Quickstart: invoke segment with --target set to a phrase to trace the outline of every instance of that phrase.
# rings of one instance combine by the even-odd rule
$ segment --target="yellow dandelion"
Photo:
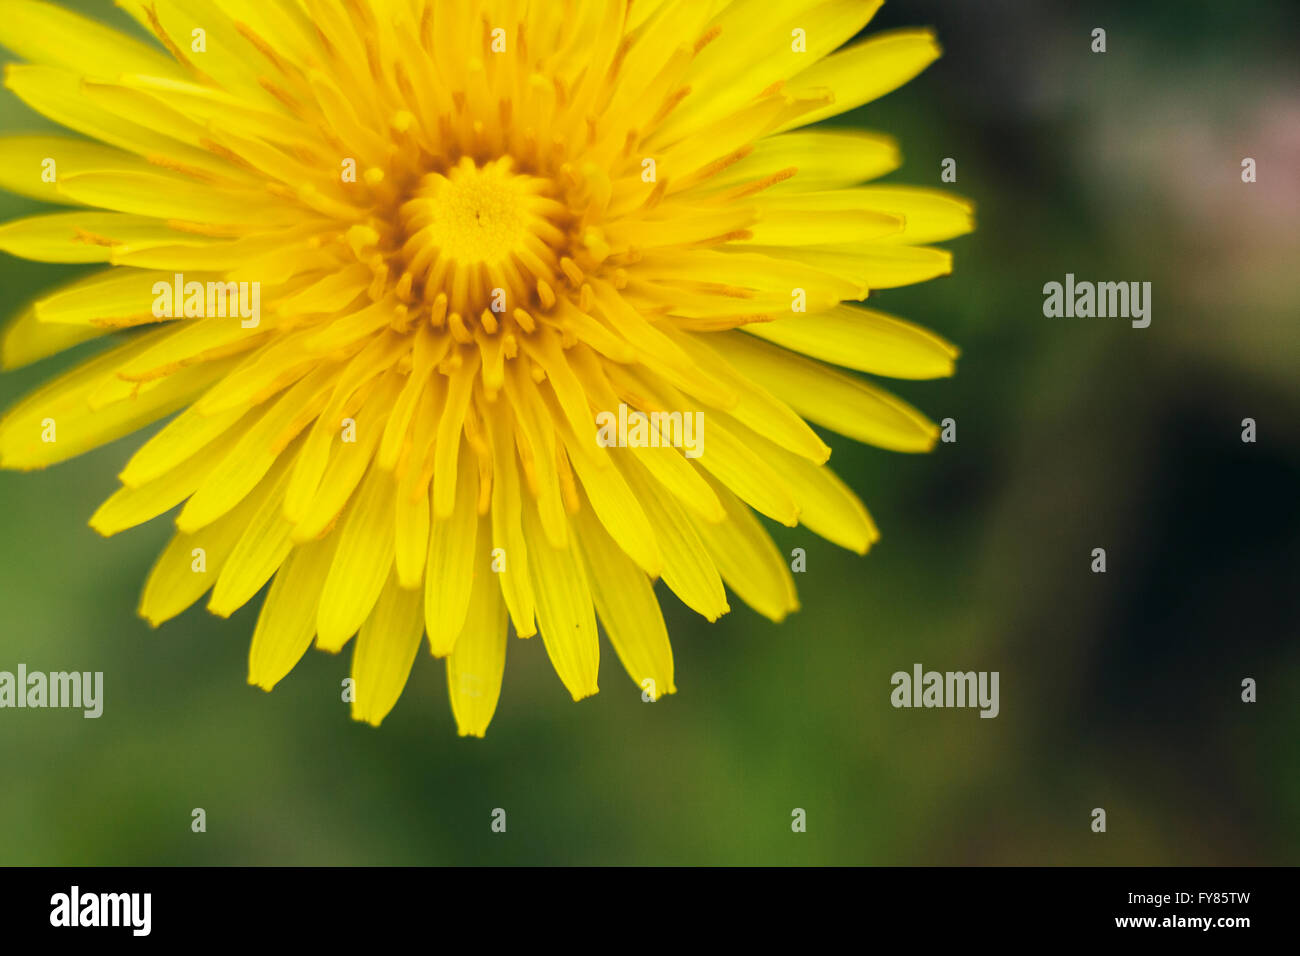
[[[726,588],[774,622],[798,607],[790,571],[754,512],[864,554],[879,535],[863,505],[825,465],[830,450],[808,423],[897,452],[928,451],[938,431],[921,413],[845,369],[909,379],[951,375],[956,349],[929,331],[847,301],[950,272],[950,254],[927,245],[971,230],[971,204],[934,190],[863,184],[899,166],[895,142],[872,132],[807,127],[898,88],[940,54],[929,30],[897,30],[850,43],[880,5],[876,0],[116,0],[158,43],[150,44],[36,0],[6,0],[0,40],[24,62],[8,67],[4,84],[30,107],[79,135],[0,136],[0,187],[72,209],[0,225],[0,250],[32,260],[105,266],[38,299],[6,329],[2,357],[10,369],[99,337],[103,351],[18,404],[0,424],[0,462],[9,469],[45,468],[175,414],[125,463],[120,488],[90,520],[108,536],[176,509],[176,533],[148,576],[139,611],[156,626],[199,601],[226,617],[270,583],[251,642],[249,682],[270,690],[312,645],[336,653],[353,638],[354,717],[378,724],[399,698],[425,633],[433,655],[445,658],[452,709],[461,735],[483,735],[500,695],[508,633],[540,635],[555,670],[575,701],[597,692],[598,618],[625,670],[653,696],[674,691],[673,659],[654,581],[710,621],[729,610]]]

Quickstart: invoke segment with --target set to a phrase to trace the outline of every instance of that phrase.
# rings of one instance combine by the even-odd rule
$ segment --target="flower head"
[[[949,254],[927,246],[971,229],[970,204],[929,189],[858,185],[898,167],[898,149],[886,136],[809,126],[904,84],[939,54],[928,30],[893,31],[847,46],[880,4],[851,0],[117,0],[158,42],[140,41],[41,1],[10,0],[0,21],[0,41],[26,62],[8,67],[5,85],[32,108],[82,136],[0,137],[0,186],[72,208],[0,226],[0,249],[29,259],[103,266],[37,300],[6,331],[3,358],[13,368],[91,339],[107,339],[97,355],[16,405],[0,425],[0,460],[6,468],[44,468],[177,413],[134,453],[91,525],[108,536],[176,509],[176,533],[148,577],[140,612],[156,626],[198,601],[227,616],[270,584],[252,640],[249,681],[270,690],[311,645],[337,652],[354,637],[355,716],[378,724],[399,697],[423,637],[446,664],[452,706],[461,734],[483,735],[500,695],[509,621],[520,638],[539,633],[558,675],[575,700],[597,692],[598,616],[624,668],[652,696],[674,692],[672,656],[653,581],[711,621],[729,609],[725,588],[774,621],[798,606],[789,569],[753,512],[864,553],[878,535],[866,510],[825,465],[830,451],[809,423],[898,452],[929,450],[937,430],[922,414],[844,369],[911,379],[950,375],[957,350],[933,334],[891,316],[843,303],[949,272]]]

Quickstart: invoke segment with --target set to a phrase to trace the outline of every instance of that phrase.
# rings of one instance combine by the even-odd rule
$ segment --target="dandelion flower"
[[[727,590],[774,622],[798,607],[790,570],[754,512],[863,554],[878,536],[868,512],[825,465],[830,450],[810,424],[890,450],[925,452],[938,436],[930,420],[852,372],[916,379],[951,375],[956,349],[927,330],[848,302],[950,272],[950,254],[929,245],[970,231],[971,205],[935,190],[864,184],[900,165],[894,141],[865,131],[811,127],[908,82],[940,53],[929,30],[900,30],[854,41],[880,3],[856,0],[116,0],[156,42],[126,35],[43,2],[7,0],[0,39],[21,61],[6,70],[6,88],[75,135],[0,136],[0,187],[69,208],[0,225],[0,250],[26,259],[103,267],[46,294],[14,319],[2,341],[7,368],[98,338],[96,355],[20,402],[0,424],[0,462],[9,469],[40,469],[169,418],[131,457],[91,526],[109,536],[177,509],[175,534],[148,576],[139,611],[156,626],[199,602],[226,617],[269,586],[251,642],[249,682],[270,690],[312,645],[336,653],[353,639],[354,717],[378,724],[399,698],[423,639],[445,661],[452,708],[461,735],[483,735],[498,703],[510,626],[520,638],[539,633],[558,676],[575,701],[598,691],[598,618],[625,670],[653,696],[674,692],[673,660],[654,582],[711,621],[729,610]],[[597,421],[621,408],[643,440],[601,441]],[[680,423],[699,413],[705,427],[697,456],[682,446]]]

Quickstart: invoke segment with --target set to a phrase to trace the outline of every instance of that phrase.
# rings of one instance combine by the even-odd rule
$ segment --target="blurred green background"
[[[0,864],[56,864],[923,863],[1295,864],[1300,857],[1300,665],[1295,630],[1300,559],[1300,415],[1297,410],[1300,96],[1292,4],[1277,2],[948,3],[893,0],[870,27],[933,24],[947,55],[911,85],[842,119],[898,136],[906,164],[891,180],[937,186],[943,157],[958,160],[957,190],[979,203],[979,231],[954,243],[954,276],[873,297],[873,305],[934,327],[964,349],[953,380],[897,383],[896,391],[935,418],[958,421],[958,441],[927,456],[893,455],[832,436],[834,466],[869,504],[884,538],[862,559],[799,530],[773,529],[780,547],[807,549],[799,613],[774,626],[740,605],[715,626],[697,619],[665,593],[679,693],[648,706],[604,645],[601,695],[572,704],[536,641],[511,640],[501,704],[486,741],[456,737],[441,664],[422,652],[404,695],[380,730],[351,722],[338,690],[349,660],[313,651],[271,695],[245,685],[247,649],[260,599],[225,622],[197,607],[155,632],[134,614],[140,586],[170,527],[167,518],[105,541],[86,526],[140,436],[38,474],[0,473],[0,669],[104,671],[105,709],[97,721],[71,711],[0,710]],[[889,675],[917,663],[936,670],[999,670],[1002,714],[984,721],[972,710],[893,710]],[[1069,272],[1082,279],[1152,281],[1153,323],[1042,317],[1042,285]],[[3,301],[10,311],[74,270],[1,258]],[[3,406],[70,363],[65,356],[0,377]],[[0,129],[26,132],[47,127],[6,92],[0,100]],[[37,211],[35,204],[4,195],[0,219]],[[107,2],[67,4],[125,24]],[[1089,573],[1091,548],[1107,548],[1108,574]],[[1241,418],[1258,420],[1258,444],[1240,442]],[[1257,159],[1259,183],[1241,183],[1240,160]],[[1241,678],[1258,680],[1258,703],[1240,702]],[[1108,810],[1108,833],[1090,832],[1092,807]],[[1108,53],[1091,54],[1089,33],[1108,30]],[[190,832],[193,807],[207,810],[207,833]],[[489,831],[496,807],[508,811],[507,834]],[[807,810],[807,833],[791,833],[792,809]]]

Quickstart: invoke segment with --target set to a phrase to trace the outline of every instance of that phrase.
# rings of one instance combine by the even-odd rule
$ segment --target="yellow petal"
[[[789,480],[801,505],[800,522],[818,535],[856,553],[865,554],[874,542],[879,540],[879,533],[866,508],[853,492],[827,466],[818,466],[790,454],[782,449],[775,449],[776,454],[784,459],[789,469]]]
[[[704,452],[699,459],[700,465],[752,507],[769,517],[787,526],[794,526],[798,520],[799,508],[783,476],[771,467],[727,426],[724,413],[718,412],[708,418],[707,437],[704,443]]]
[[[153,306],[157,297],[153,290],[156,283],[165,283],[169,289],[173,287],[174,276],[165,272],[110,268],[84,277],[36,301],[34,305],[38,320],[43,322],[65,324],[90,324],[112,329],[166,321],[167,317],[154,314]]]
[[[753,142],[773,129],[786,114],[787,104],[782,97],[770,96],[745,105],[718,118],[704,134],[689,135],[661,152],[658,160],[656,174],[665,178],[669,184],[665,190],[668,194],[706,180],[716,169],[725,167],[738,150],[748,150]],[[671,142],[678,128],[673,128],[671,124],[656,132],[646,145],[654,151],[659,144]],[[679,111],[673,115],[682,115],[684,111]]]
[[[301,291],[277,304],[276,312],[285,316],[316,315],[337,315],[342,312],[361,295],[371,277],[368,269],[360,264],[353,265],[326,275]],[[383,315],[386,303],[381,302],[372,307],[374,311]],[[312,347],[319,348],[321,343],[312,341]]]
[[[37,361],[86,341],[109,334],[114,330],[94,326],[53,324],[42,322],[37,318],[34,306],[29,306],[12,319],[5,328],[0,348],[4,370],[12,370]]]
[[[922,452],[930,450],[938,436],[938,428],[917,410],[901,400],[862,381],[792,352],[772,346],[737,331],[718,335],[715,346],[738,370],[753,377],[809,420],[849,437],[895,451]]]
[[[292,224],[301,213],[268,197],[249,193],[242,195],[229,190],[216,191],[197,187],[195,183],[181,176],[159,172],[104,171],[80,173],[61,177],[57,187],[62,195],[79,203],[138,215],[242,229]]]
[[[574,518],[595,606],[611,643],[632,680],[654,700],[664,693],[674,693],[672,651],[660,607],[649,578],[615,543],[587,508],[583,508]]]
[[[118,388],[129,388],[135,383],[148,382],[195,364],[239,355],[257,347],[264,339],[265,329],[261,327],[256,331],[244,328],[240,318],[222,318],[213,316],[202,320],[168,326],[169,334],[148,350],[121,367],[117,374],[124,384]],[[100,390],[92,399],[92,403],[103,405],[106,391],[111,394],[112,388]]]
[[[792,290],[798,288],[806,290],[809,311],[823,311],[846,299],[861,298],[865,293],[864,286],[820,270],[814,265],[802,263],[797,255],[787,255],[784,249],[773,250],[773,254],[757,253],[746,246],[744,252],[726,252],[706,249],[697,251],[690,256],[672,255],[649,251],[635,267],[637,276],[653,282],[666,280],[708,283],[726,290],[737,313],[765,310],[746,307],[746,291],[772,293],[777,307],[789,311],[792,303]]]
[[[252,514],[244,531],[217,579],[207,607],[214,614],[225,618],[249,601],[276,572],[294,547],[290,537],[291,525],[283,518],[282,509],[284,491],[289,470],[287,464],[292,455],[292,448],[282,458],[273,484],[269,487],[256,512]]]
[[[617,469],[600,469],[591,467],[581,455],[574,454],[571,459],[593,510],[607,530],[625,552],[647,573],[656,578],[661,573],[662,561],[653,530],[640,504]],[[566,442],[576,442],[570,435],[566,435]]]
[[[711,621],[726,613],[729,609],[722,580],[716,567],[686,511],[671,497],[664,495],[650,478],[647,470],[635,460],[620,459],[625,477],[643,505],[656,533],[663,560],[662,578],[667,585],[686,605]],[[710,485],[710,492],[722,515],[727,513]],[[722,516],[709,523],[721,521]]]
[[[377,457],[380,467],[392,471],[396,466],[404,444],[408,437],[421,397],[434,373],[435,365],[442,357],[435,344],[435,334],[429,324],[421,323],[416,333],[412,350],[412,368],[396,400],[391,407],[383,433]],[[446,342],[450,337],[445,335],[440,338]]]
[[[273,471],[237,506],[222,518],[193,533],[178,532],[159,557],[149,575],[141,599],[139,613],[155,627],[183,612],[213,586],[238,542],[279,477],[279,472]]]
[[[79,72],[92,72],[107,76],[134,72],[179,77],[184,75],[175,62],[148,46],[116,30],[49,3],[26,0],[9,0],[0,21],[0,43],[22,59]]]
[[[526,445],[532,458],[532,471],[536,481],[539,516],[548,539],[555,547],[562,547],[567,543],[568,519],[563,503],[558,468],[556,429],[552,426],[549,413],[529,372],[517,361],[507,367],[504,385],[517,428],[516,443]]]
[[[363,481],[343,520],[339,546],[324,587],[317,614],[317,646],[334,653],[341,649],[369,616],[387,580],[394,561],[393,482],[391,475],[372,466]]]
[[[855,203],[843,196],[848,190],[837,190],[821,193],[799,193],[789,192],[773,194],[756,203],[760,219],[749,230],[749,238],[737,241],[737,248],[746,248],[750,245],[778,247],[864,241],[877,241],[902,235],[905,229],[905,219],[901,216]]]
[[[396,703],[408,679],[423,632],[420,591],[401,587],[395,575],[389,578],[372,612],[360,629],[353,655],[351,674],[354,681],[354,696],[351,711],[352,718],[378,726]]]
[[[460,439],[478,365],[477,359],[471,359],[452,372],[439,423],[435,448],[435,461],[433,483],[433,514],[440,519],[450,515],[455,505],[457,463],[461,445]]]
[[[177,519],[177,527],[184,531],[193,531],[213,521],[229,511],[252,489],[282,456],[284,448],[296,433],[292,430],[297,420],[299,429],[307,423],[299,420],[304,406],[323,403],[332,375],[332,369],[322,368],[305,377],[276,400],[246,432],[235,447],[212,472],[182,510]]]
[[[756,323],[745,327],[744,331],[778,345],[823,361],[865,372],[905,379],[925,379],[945,377],[953,374],[959,349],[928,329],[875,310],[842,305],[828,312],[794,316],[769,323]]]
[[[677,333],[674,338],[710,376],[721,380],[740,397],[736,404],[725,409],[730,415],[784,447],[816,462],[824,462],[829,458],[830,449],[803,420],[784,403],[751,380],[740,374],[711,347],[712,336],[684,333]]]
[[[919,244],[941,241],[965,234],[974,228],[974,203],[937,190],[898,186],[869,185],[814,192],[767,192],[752,199],[761,219],[751,230],[753,244],[766,246],[849,243],[873,240],[904,244]],[[805,224],[812,239],[797,241],[805,233],[795,232],[796,240],[776,239],[776,231],[764,228],[771,222]],[[879,221],[881,227],[853,230],[839,226],[851,222],[856,215],[870,222]]]
[[[491,441],[492,483],[490,509],[492,532],[491,536],[493,560],[500,556],[499,587],[518,636],[527,637],[536,633],[536,600],[529,571],[531,544],[524,532],[520,518],[524,510],[513,442],[507,432],[507,426],[497,415],[487,419]]]
[[[791,176],[767,187],[772,194],[818,191],[856,184],[881,176],[899,167],[901,156],[896,141],[884,135],[856,130],[818,130],[792,132],[766,137],[756,143],[753,152],[701,185],[700,191],[709,193],[765,179],[788,170],[794,171]]]
[[[0,187],[19,195],[61,205],[74,204],[72,200],[58,190],[59,179],[64,176],[96,171],[131,169],[142,172],[152,168],[141,158],[114,147],[65,136],[20,134],[0,136]]]
[[[207,446],[223,436],[233,434],[237,437],[242,435],[245,429],[231,428],[247,414],[244,409],[234,409],[220,415],[203,416],[192,406],[183,411],[145,443],[131,458],[119,476],[124,485],[134,488],[144,486],[182,465]],[[214,464],[222,459],[214,453],[203,457],[214,458]]]
[[[711,404],[726,406],[734,403],[735,397],[730,391],[709,379],[680,347],[671,338],[640,315],[612,285],[602,280],[597,280],[592,283],[596,301],[605,319],[625,337],[638,352],[639,361],[673,384]]]
[[[299,330],[279,336],[245,357],[232,372],[203,397],[198,406],[199,413],[206,415],[216,415],[233,408],[260,404],[300,379],[311,370],[327,366],[336,367],[327,359],[307,351],[303,348],[303,337],[311,333],[307,330]]]
[[[528,502],[523,509],[524,529],[530,543],[529,563],[537,605],[536,611],[539,629],[552,665],[575,701],[597,693],[599,651],[594,610],[586,575],[573,544],[562,550],[553,548],[545,538],[534,508]]]
[[[791,452],[719,412],[713,415],[717,423],[731,430],[735,438],[749,448],[779,475],[798,509],[798,521],[822,537],[859,554],[864,553],[880,537],[866,510],[849,489],[824,465],[815,463]]]
[[[98,410],[92,410],[87,399],[107,381],[115,379],[116,368],[158,341],[154,335],[143,335],[76,368],[34,392],[9,411],[0,423],[0,466],[24,470],[44,467],[71,458],[132,432],[189,404],[231,367],[228,360],[185,369],[159,382],[153,389]]]
[[[233,432],[226,432],[215,441],[206,455],[193,455],[159,476],[136,487],[124,485],[99,507],[90,520],[91,527],[104,536],[110,536],[150,520],[178,505],[196,490],[221,460],[232,448],[238,436]]]
[[[113,213],[79,211],[67,213],[55,213],[14,220],[0,225],[0,251],[34,261],[68,263],[109,262],[117,248],[130,244],[136,247],[168,241],[165,237],[169,234],[173,243],[181,237],[153,219]]]
[[[629,217],[609,223],[604,229],[604,236],[614,250],[645,249],[669,246],[690,245],[724,237],[751,226],[758,216],[752,207],[741,206],[712,208],[706,206],[694,207],[678,202],[671,202],[656,210],[654,218]],[[622,356],[610,355],[617,359]]]
[[[350,497],[371,465],[374,449],[382,432],[383,417],[399,385],[395,376],[386,376],[353,417],[357,441],[342,441],[340,422],[326,425],[334,434],[328,453],[328,464],[313,496],[305,500],[300,511],[290,508],[286,496],[286,517],[295,522],[294,540],[307,541],[323,535],[343,510]],[[302,455],[300,455],[291,482],[297,477]]]
[[[419,488],[414,493],[406,480],[398,485],[394,501],[395,507],[395,569],[400,586],[407,589],[418,589],[422,583],[427,560],[430,525],[430,498]]]
[[[488,573],[488,566],[478,567],[473,559],[483,548],[483,543],[476,541],[475,532],[481,522],[471,504],[477,496],[478,479],[473,457],[463,448],[459,459],[457,499],[463,503],[447,517],[432,521],[429,535],[424,597],[425,621],[432,653],[440,657],[452,653],[455,641],[465,622],[471,598],[471,589],[477,576]]]
[[[783,259],[796,268],[816,269],[857,286],[858,294],[841,296],[836,300],[818,308],[810,296],[808,307],[809,314],[833,308],[842,299],[864,297],[867,290],[893,288],[921,282],[952,273],[952,254],[944,249],[886,244],[875,240],[857,243],[790,247],[753,247],[753,252]],[[781,306],[789,314],[788,294]]]
[[[248,682],[269,691],[292,670],[309,647],[316,628],[318,601],[339,540],[339,535],[332,534],[323,539],[295,547],[277,573],[260,613],[250,649]]]
[[[922,244],[942,241],[966,234],[974,229],[974,204],[970,201],[938,190],[899,186],[863,186],[839,191],[833,205],[863,206],[902,218],[906,224],[900,234],[889,236],[887,241],[906,244]]]
[[[706,129],[773,85],[797,76],[857,34],[876,13],[883,0],[788,0],[779,4],[740,0],[729,5],[713,21],[721,33],[693,59],[687,80],[697,92],[667,122],[664,133]]]
[[[481,518],[476,538],[478,542],[470,597],[463,627],[454,642],[454,649],[447,659],[447,681],[452,709],[461,736],[483,737],[496,709],[504,671],[507,640],[507,615],[496,575],[489,570],[491,558],[491,522]]]
[[[187,145],[173,138],[108,112],[84,95],[81,77],[60,69],[37,65],[6,64],[5,69],[5,85],[30,107],[57,123],[91,138],[141,156],[173,163],[219,175],[228,172],[228,163],[208,152]],[[101,168],[117,170],[130,169],[130,165],[116,163]],[[61,175],[56,185],[61,189],[64,181]],[[198,192],[191,183],[191,190]]]
[[[787,123],[785,128],[804,126],[853,109],[890,92],[911,80],[939,57],[942,51],[930,29],[903,29],[880,33],[821,60],[795,76],[784,88],[789,96],[805,96],[827,88],[835,95],[833,103],[803,114]]]
[[[799,607],[792,576],[788,566],[770,538],[750,510],[715,480],[715,490],[727,511],[728,519],[716,525],[695,521],[696,530],[726,583],[736,594],[756,611],[777,623]]]
[[[204,0],[116,0],[117,4],[153,35],[161,31],[171,46],[220,87],[239,92],[248,100],[270,107],[284,108],[257,82],[258,71],[248,68],[249,58],[256,55],[248,42],[241,37],[221,5]],[[200,23],[205,31],[205,53],[192,53],[192,30]]]
[[[661,447],[634,447],[626,450],[646,468],[662,488],[655,488],[653,493],[656,497],[667,490],[700,517],[707,521],[722,521],[725,513],[708,483],[701,477],[699,472],[677,448]],[[645,501],[645,495],[640,495],[638,500]],[[656,524],[651,518],[652,527]]]
[[[303,245],[318,228],[316,224],[308,222],[299,227],[253,233],[234,240],[218,240],[175,232],[156,226],[153,234],[128,235],[111,247],[111,261],[117,265],[128,265],[146,269],[161,269],[173,273],[226,272],[225,281],[260,281],[264,290],[284,283],[301,273],[315,272],[332,266],[332,260],[324,250],[313,250]],[[125,214],[103,214],[129,219]]]

